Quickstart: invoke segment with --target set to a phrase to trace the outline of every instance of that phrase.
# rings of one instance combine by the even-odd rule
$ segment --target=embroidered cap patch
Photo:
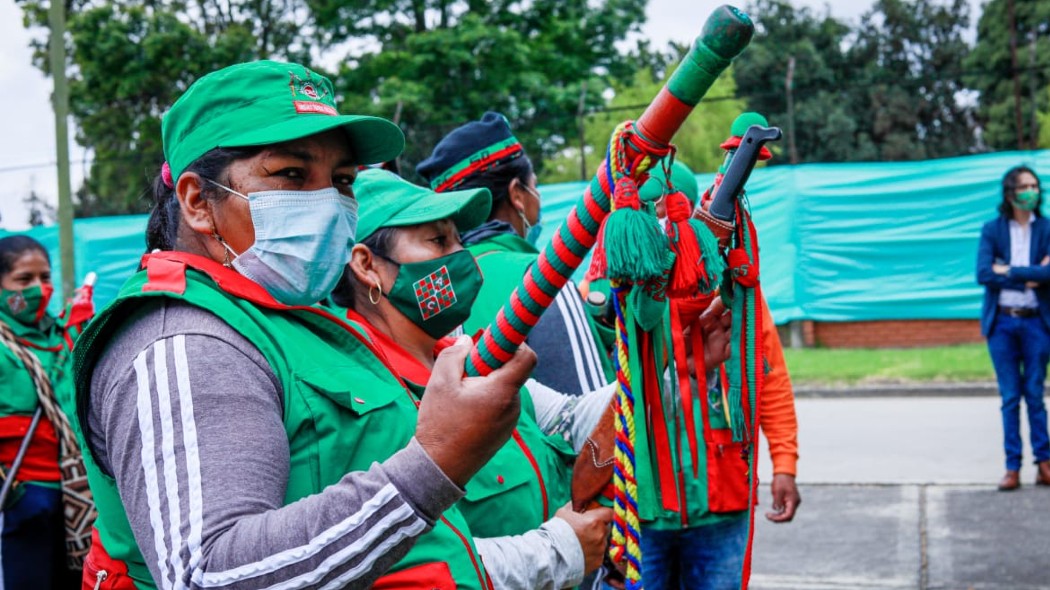
[[[414,290],[423,320],[428,320],[455,304],[457,300],[456,295],[450,280],[447,266],[443,266],[431,274],[413,284]]]

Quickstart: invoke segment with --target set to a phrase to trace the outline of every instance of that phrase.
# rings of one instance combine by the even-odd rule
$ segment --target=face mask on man
[[[0,305],[5,313],[20,323],[26,325],[34,325],[39,323],[44,316],[51,297],[53,293],[53,286],[49,283],[42,283],[22,290],[0,290]]]
[[[1020,209],[1026,211],[1033,211],[1038,206],[1039,198],[1039,191],[1036,189],[1029,189],[1031,190],[1020,191],[1016,193],[1013,199],[1014,204]]]
[[[535,247],[542,232],[542,217],[541,212],[538,207],[538,213],[537,220],[534,224],[529,222],[523,210],[518,212],[522,220],[523,225],[524,239],[529,243]],[[540,200],[540,195],[536,190],[526,185],[522,184],[525,189],[536,198],[538,203]]]
[[[438,339],[449,334],[469,318],[472,305],[484,280],[470,251],[462,250],[445,256],[421,262],[402,263],[383,257],[400,267],[393,285],[385,295],[396,309],[433,338]]]
[[[209,179],[211,183],[248,201],[255,234],[255,243],[239,255],[223,241],[223,245],[234,257],[230,265],[240,273],[260,285],[278,301],[287,305],[311,305],[328,297],[337,284],[349,259],[356,232],[358,201],[343,195],[334,187],[311,191],[274,190],[253,192],[245,195]]]

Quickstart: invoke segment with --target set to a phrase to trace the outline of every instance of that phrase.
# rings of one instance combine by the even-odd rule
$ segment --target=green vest
[[[306,310],[268,309],[226,291],[241,292],[258,286],[208,260],[195,256],[166,253],[149,257],[146,270],[134,275],[122,288],[117,298],[90,324],[76,347],[77,411],[73,421],[81,445],[89,450],[83,428],[93,366],[113,331],[120,329],[120,321],[149,298],[166,297],[202,307],[225,321],[260,351],[283,387],[284,421],[289,442],[290,464],[285,504],[322,491],[352,471],[366,471],[373,462],[382,462],[407,445],[415,430],[417,412],[412,396],[376,358],[361,336],[329,317]],[[478,589],[488,587],[487,578],[473,544],[470,530],[456,507],[448,509],[432,530],[420,537],[405,558],[392,568],[390,573],[429,563],[446,562],[458,587]],[[101,541],[109,555],[128,564],[130,575],[141,589],[156,587],[136,545],[113,478],[103,473],[90,453],[84,453],[86,467],[99,512],[97,524]],[[165,269],[163,282],[150,282],[147,275],[153,265]],[[182,264],[182,276],[172,279],[171,267]],[[225,286],[221,288],[207,274],[184,265],[205,269]]]
[[[538,251],[529,243],[515,234],[506,233],[493,236],[466,247],[474,256],[484,279],[467,321],[463,323],[464,332],[470,334],[487,327],[497,315],[498,311],[508,300],[514,288],[520,284],[527,269],[538,258]]]
[[[15,336],[30,343],[26,348],[34,353],[51,379],[57,397],[70,399],[72,391],[71,374],[72,357],[66,344],[61,327],[55,319],[45,314],[39,325],[30,326],[21,323],[0,311],[0,319],[10,327]],[[0,381],[4,387],[4,392],[0,399],[0,417],[13,416],[31,416],[38,405],[38,395],[29,373],[14,353],[5,346],[0,345]]]
[[[513,436],[466,485],[466,496],[457,504],[476,538],[488,538],[521,534],[538,528],[570,499],[571,464],[575,457],[574,451],[563,438],[544,434],[536,422],[534,405],[529,393],[523,388],[521,392],[521,413]],[[420,394],[423,389],[413,386]]]

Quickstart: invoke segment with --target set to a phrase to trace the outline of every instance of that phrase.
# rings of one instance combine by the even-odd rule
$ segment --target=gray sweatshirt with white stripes
[[[320,493],[283,506],[290,454],[282,417],[282,390],[267,362],[253,346],[217,317],[196,307],[169,301],[152,303],[137,311],[107,346],[91,379],[88,440],[103,469],[115,477],[138,545],[159,588],[251,589],[365,588],[405,555],[416,539],[463,495],[414,440],[404,449],[365,472],[350,473]]]
[[[319,494],[282,506],[290,461],[283,421],[282,386],[261,354],[226,323],[201,308],[168,300],[146,304],[125,322],[125,327],[107,344],[92,376],[88,421],[88,441],[103,470],[115,477],[138,545],[159,588],[231,589],[252,588],[366,588],[404,555],[417,537],[432,526],[441,513],[462,497],[463,491],[446,477],[416,442],[366,472],[351,473]],[[520,536],[477,540],[479,550],[496,588],[559,588],[578,584],[583,574],[583,553],[568,523],[555,517],[538,529]],[[578,449],[593,427],[613,392],[607,387],[577,399],[529,381],[540,425],[545,432],[560,432]]]

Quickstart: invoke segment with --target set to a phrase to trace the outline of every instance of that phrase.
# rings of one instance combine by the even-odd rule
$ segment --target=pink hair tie
[[[162,165],[161,170],[161,175],[164,185],[170,189],[174,189],[174,184],[172,176],[171,169],[169,164],[166,160]]]

